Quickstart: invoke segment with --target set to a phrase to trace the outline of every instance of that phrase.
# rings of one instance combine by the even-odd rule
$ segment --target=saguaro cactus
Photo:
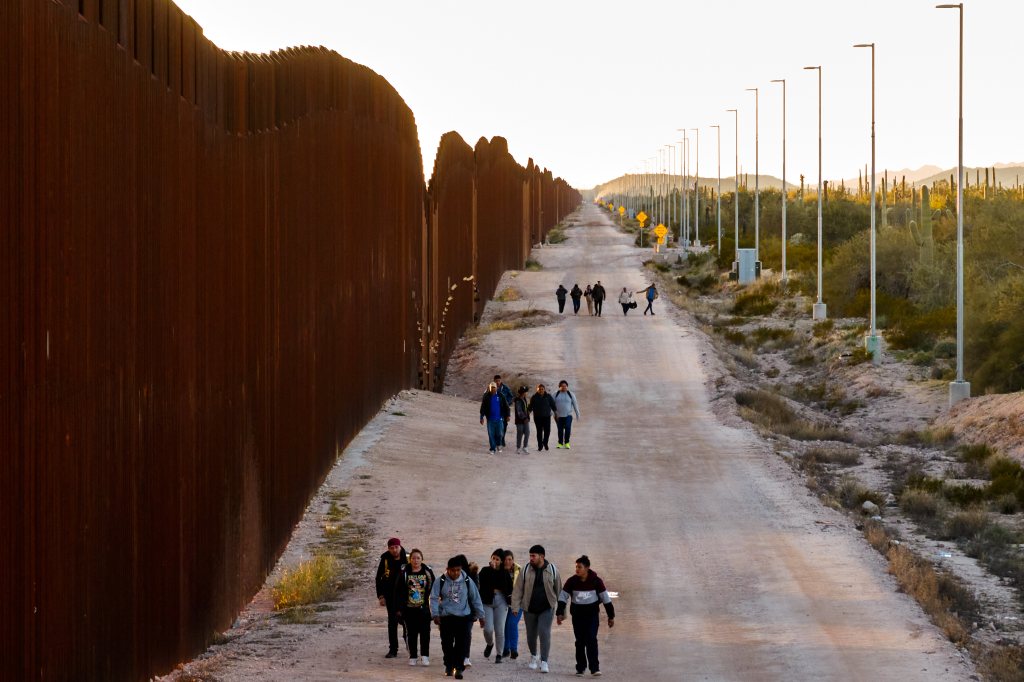
[[[928,186],[923,186],[921,192],[921,205],[920,222],[916,225],[912,220],[910,226],[912,235],[919,249],[919,256],[921,264],[932,265],[934,252],[934,245],[932,223],[932,210],[930,204]]]

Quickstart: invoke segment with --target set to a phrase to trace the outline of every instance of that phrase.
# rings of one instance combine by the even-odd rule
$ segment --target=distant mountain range
[[[948,181],[951,174],[955,175],[957,168],[945,169],[932,165],[927,165],[917,169],[902,169],[888,172],[889,183],[905,181],[919,187],[923,185],[931,186],[937,181]],[[990,167],[990,183],[993,167],[996,184],[1002,183],[1003,187],[1013,187],[1024,181],[1024,162],[1017,163],[997,163]],[[638,176],[622,176],[596,186],[585,194],[590,197],[621,192],[622,187],[631,186]],[[969,187],[985,182],[985,168],[965,167],[965,178]],[[761,175],[759,181],[761,189],[782,189],[782,179],[768,175]],[[733,175],[721,179],[721,188],[724,193],[731,193],[736,185]],[[741,174],[741,178],[748,189],[753,191],[755,183],[754,174]],[[701,186],[717,189],[718,179],[700,177],[699,181]],[[665,175],[648,174],[645,180],[648,184],[667,181]],[[841,181],[847,187],[856,190],[858,179],[854,178]],[[807,177],[805,181],[807,188],[813,189],[817,180]],[[677,187],[681,184],[679,176],[670,176],[669,181]],[[799,188],[799,179],[795,182],[790,178],[787,182],[789,188]],[[884,168],[876,177],[879,187],[886,172]],[[839,181],[827,179],[831,187]]]

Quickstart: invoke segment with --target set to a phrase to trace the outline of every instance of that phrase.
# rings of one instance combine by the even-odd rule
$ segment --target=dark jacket
[[[407,556],[406,551],[403,546],[400,552],[399,558],[393,558],[390,552],[385,551],[380,557],[376,578],[376,593],[378,598],[383,597],[389,600],[393,598],[397,581],[403,565],[407,563]]]
[[[566,580],[559,595],[556,615],[560,616],[564,615],[566,604],[571,602],[570,613],[574,615],[591,616],[597,614],[600,604],[604,605],[608,619],[614,619],[615,611],[609,594],[602,579],[593,571],[589,571],[586,580],[580,578],[575,574]]]
[[[495,569],[488,565],[481,569],[478,574],[481,599],[484,605],[491,605],[493,601],[495,590],[500,591],[505,597],[506,604],[510,604],[513,585],[511,574],[502,567]]]
[[[485,391],[481,401],[480,414],[481,418],[488,419],[490,416],[490,399],[492,395],[489,391]],[[492,394],[497,395],[499,400],[499,405],[502,417],[507,422],[510,415],[510,407],[508,403],[500,393]]]
[[[529,419],[529,405],[526,398],[516,398],[513,404],[515,415],[515,424],[521,424],[528,423]]]
[[[584,292],[577,286],[579,285],[574,285],[573,289],[570,292],[570,297],[575,300],[579,300],[582,296]]]
[[[407,564],[401,568],[394,592],[394,603],[396,610],[408,610],[420,608],[430,611],[429,597],[435,577],[431,568],[424,562],[419,572],[413,572],[411,564]]]
[[[565,300],[568,290],[564,286],[560,285],[559,286],[555,293],[558,300]]]
[[[529,410],[533,413],[535,417],[546,418],[550,418],[555,410],[555,403],[551,394],[547,392],[543,395],[536,393],[530,398],[529,405]]]
[[[498,393],[504,398],[507,403],[511,406],[514,400],[514,395],[510,388],[509,388],[507,384],[503,383],[498,387]]]
[[[592,296],[595,301],[603,301],[606,297],[606,291],[603,285],[595,285],[592,290]]]

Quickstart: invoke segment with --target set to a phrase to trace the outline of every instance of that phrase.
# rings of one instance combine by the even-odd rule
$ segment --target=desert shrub
[[[957,348],[955,340],[943,339],[936,342],[932,349],[934,357],[947,359],[956,357]]]
[[[534,272],[542,270],[543,266],[540,262],[530,256],[525,263],[525,270]]]
[[[989,521],[987,514],[978,508],[955,512],[945,522],[945,538],[957,540],[969,539],[977,535],[988,525]]]
[[[900,508],[909,516],[914,519],[920,521],[936,519],[943,507],[942,498],[934,492],[915,487],[911,487],[904,490],[899,499]]]
[[[872,354],[863,346],[856,346],[847,357],[847,363],[853,366],[866,363],[872,361]]]
[[[758,390],[740,391],[735,394],[735,399],[738,405],[752,410],[766,418],[771,424],[785,424],[793,422],[796,418],[795,413],[784,400],[772,394]]]
[[[563,226],[561,224],[557,225],[548,232],[547,241],[550,244],[557,244],[565,242],[568,238]]]
[[[815,338],[826,338],[834,328],[834,321],[830,319],[827,319],[814,323],[812,333]]]
[[[738,345],[744,345],[746,342],[746,336],[743,332],[738,330],[726,329],[722,334],[725,339],[731,343]]]
[[[777,287],[764,286],[740,293],[736,298],[733,305],[732,312],[737,315],[754,316],[762,316],[771,314],[777,307],[779,303]]]
[[[293,569],[283,571],[279,580],[272,590],[275,609],[280,610],[325,601],[335,593],[335,584],[340,568],[340,562],[334,556],[327,554],[319,554],[307,561],[303,561]]]
[[[842,467],[850,467],[859,465],[861,461],[860,454],[856,449],[848,446],[835,446],[831,447],[817,447],[809,449],[804,453],[803,458],[809,460],[813,460],[825,464],[836,465]]]

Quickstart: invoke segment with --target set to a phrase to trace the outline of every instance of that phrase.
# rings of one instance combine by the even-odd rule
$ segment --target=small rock
[[[869,500],[865,500],[862,505],[861,509],[865,515],[874,516],[880,515],[880,510],[877,504]]]

